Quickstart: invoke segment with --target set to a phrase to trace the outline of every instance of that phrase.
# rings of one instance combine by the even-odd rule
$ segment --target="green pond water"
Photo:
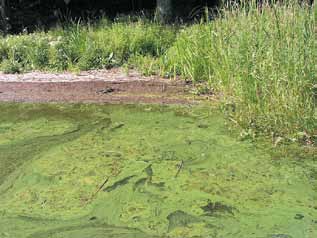
[[[214,110],[201,107],[159,106],[67,105],[0,104],[0,238],[148,238],[156,237],[249,238],[317,238],[317,165],[313,158],[300,159],[284,156],[273,156],[265,149],[250,142],[242,142],[228,132],[223,117]]]

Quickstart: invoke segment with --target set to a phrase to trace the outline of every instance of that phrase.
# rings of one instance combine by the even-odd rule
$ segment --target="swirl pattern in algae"
[[[273,158],[267,151],[248,142],[239,141],[227,131],[224,119],[215,110],[202,107],[134,105],[104,105],[12,104],[0,104],[0,237],[25,238],[98,238],[104,237],[119,238],[184,237],[221,238],[246,238],[250,237],[269,238],[284,238],[317,237],[317,203],[316,163],[311,159],[299,161],[288,157]]]

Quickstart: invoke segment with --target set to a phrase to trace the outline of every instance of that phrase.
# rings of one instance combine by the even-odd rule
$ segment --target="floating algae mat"
[[[25,238],[148,238],[160,237],[245,238],[253,237],[264,238],[317,238],[317,166],[312,159],[300,160],[284,157],[274,158],[264,150],[248,142],[241,142],[227,132],[223,118],[213,110],[200,107],[195,108],[167,106],[61,105],[0,104],[0,237]]]

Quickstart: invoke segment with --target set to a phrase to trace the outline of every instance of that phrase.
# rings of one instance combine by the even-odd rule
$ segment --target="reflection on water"
[[[222,117],[213,110],[201,107],[193,108],[165,106],[58,105],[2,104],[0,110],[0,237],[29,238],[54,237],[94,238],[103,237],[123,238],[162,237],[272,237],[296,238],[301,237],[317,237],[317,189],[316,176],[311,176],[317,169],[312,160],[293,163],[291,158],[272,158],[262,150],[249,143],[239,141],[227,133]]]

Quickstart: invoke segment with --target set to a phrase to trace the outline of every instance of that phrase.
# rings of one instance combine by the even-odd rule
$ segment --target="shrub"
[[[0,68],[2,72],[6,74],[10,74],[21,73],[23,70],[22,65],[16,61],[13,61],[11,60],[6,59],[2,61]]]
[[[47,39],[43,38],[45,39],[39,39],[36,41],[32,51],[31,51],[29,55],[31,64],[33,69],[44,69],[48,67],[49,65],[50,47]]]

